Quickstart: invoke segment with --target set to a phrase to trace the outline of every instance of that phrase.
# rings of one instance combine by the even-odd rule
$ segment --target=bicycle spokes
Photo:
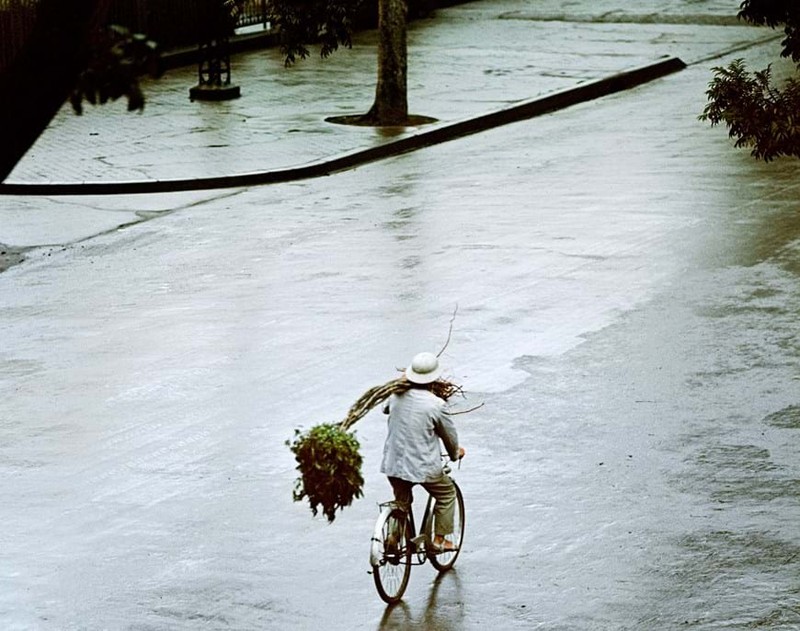
[[[394,511],[388,514],[382,513],[383,522],[380,526],[376,543],[379,547],[377,558],[373,560],[373,576],[378,593],[385,602],[392,603],[399,601],[406,588],[410,572],[411,558],[411,547],[409,535],[409,520],[407,515],[400,511]]]
[[[381,598],[389,604],[399,602],[408,584],[412,564],[421,564],[429,560],[434,567],[441,572],[447,571],[454,565],[463,544],[465,515],[463,497],[459,488],[454,483],[456,494],[456,502],[451,533],[445,536],[452,549],[441,551],[434,550],[433,543],[436,527],[434,513],[435,503],[433,499],[429,500],[422,523],[421,535],[415,536],[412,510],[393,501],[381,505],[381,512],[375,525],[370,552],[370,562],[376,588]],[[417,560],[411,561],[415,554]],[[444,528],[450,528],[445,523]]]

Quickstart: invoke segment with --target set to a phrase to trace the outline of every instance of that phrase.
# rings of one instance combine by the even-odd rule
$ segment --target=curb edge
[[[0,195],[100,195],[180,192],[242,187],[282,183],[330,175],[366,164],[449,141],[505,125],[529,119],[632,88],[684,69],[688,67],[679,57],[666,57],[657,61],[574,86],[540,96],[494,111],[427,129],[406,137],[377,146],[358,150],[305,165],[264,171],[204,178],[118,182],[32,183],[0,183]]]

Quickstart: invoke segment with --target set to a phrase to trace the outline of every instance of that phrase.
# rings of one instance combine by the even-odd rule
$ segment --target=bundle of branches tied
[[[362,457],[359,452],[360,444],[351,430],[352,426],[374,408],[382,403],[392,394],[405,392],[413,386],[404,378],[398,378],[367,390],[351,407],[344,420],[338,423],[327,423],[316,425],[306,432],[295,430],[294,440],[286,442],[295,456],[300,474],[296,481],[293,496],[294,501],[307,500],[314,516],[321,510],[330,523],[336,518],[336,511],[350,505],[354,499],[361,497],[364,480],[361,474]],[[460,387],[445,380],[439,380],[430,385],[432,392],[446,401],[454,394],[461,391]]]

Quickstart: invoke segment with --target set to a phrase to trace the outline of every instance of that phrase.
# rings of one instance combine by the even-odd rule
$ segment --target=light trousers
[[[449,476],[442,474],[440,478],[430,482],[419,483],[435,499],[434,512],[434,535],[447,535],[453,532],[454,515],[457,495],[455,485]],[[412,489],[415,483],[389,476],[388,478],[394,492],[395,500],[399,503],[410,506],[413,500],[413,494]]]

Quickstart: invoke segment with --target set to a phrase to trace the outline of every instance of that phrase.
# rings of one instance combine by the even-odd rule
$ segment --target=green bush
[[[800,127],[797,122],[800,109],[800,79],[789,78],[780,89],[772,83],[771,67],[749,74],[742,59],[736,59],[728,67],[714,67],[715,75],[706,93],[709,101],[699,119],[710,122],[711,126],[726,123],[731,138],[736,138],[735,147],[752,147],[751,155],[769,162],[782,155],[800,157]]]

